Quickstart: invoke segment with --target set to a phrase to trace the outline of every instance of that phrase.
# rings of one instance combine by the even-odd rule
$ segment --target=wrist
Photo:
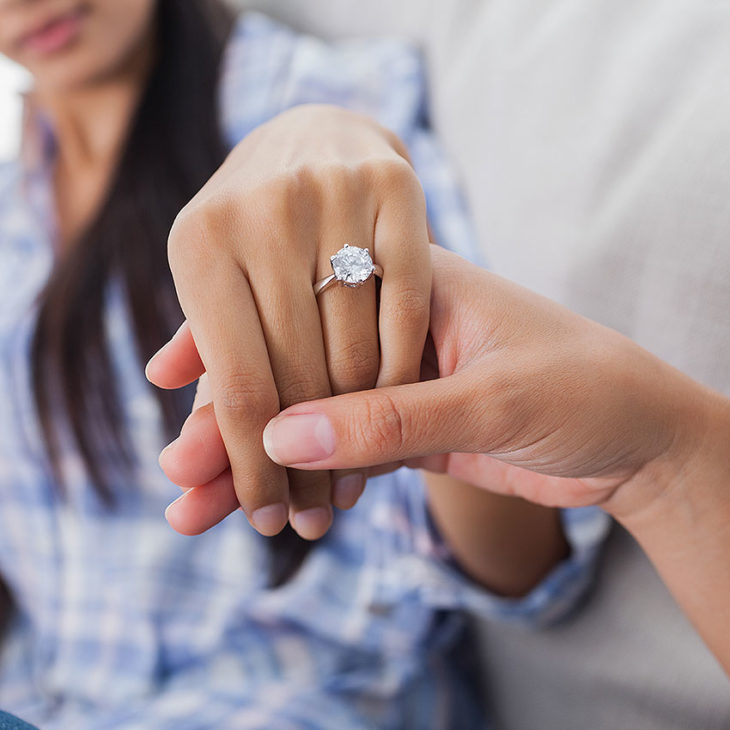
[[[730,400],[701,388],[697,401],[703,407],[697,412],[693,435],[676,439],[673,449],[638,475],[635,484],[627,483],[634,491],[634,504],[640,507],[626,510],[627,502],[612,512],[637,540],[676,600],[725,669],[730,675],[730,636],[727,631],[727,607],[730,603],[730,587],[727,580],[727,557],[730,546],[730,447]]]
[[[708,512],[725,503],[730,484],[730,400],[715,392],[687,379],[684,399],[678,399],[673,436],[668,448],[648,463],[628,481],[619,487],[604,508],[640,540],[643,534],[658,530],[663,533],[672,529],[671,525],[676,518],[699,523]]]

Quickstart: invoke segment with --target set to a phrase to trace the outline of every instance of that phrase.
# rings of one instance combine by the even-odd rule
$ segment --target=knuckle
[[[237,417],[246,416],[248,420],[271,417],[278,412],[278,399],[268,383],[262,379],[250,374],[240,373],[228,373],[221,379],[220,384],[214,396],[215,407]]]
[[[373,158],[364,163],[372,179],[379,189],[386,193],[399,192],[405,190],[409,192],[419,191],[422,196],[422,189],[414,170],[405,159],[397,155],[387,157]]]
[[[330,366],[330,376],[335,394],[369,389],[373,387],[377,379],[380,363],[380,357],[377,343],[369,340],[353,340],[338,349],[331,359]]]
[[[193,202],[189,203],[179,211],[174,220],[168,236],[168,258],[172,265],[189,247],[190,243],[199,239],[199,228],[193,210]]]
[[[416,286],[405,284],[399,288],[396,300],[389,309],[388,313],[388,317],[398,325],[411,326],[417,322],[427,322],[430,308],[430,293]]]
[[[406,440],[406,423],[392,399],[385,391],[373,391],[370,397],[364,403],[363,412],[354,419],[354,427],[350,436],[359,449],[366,453],[372,453],[375,458],[383,461],[395,454],[399,454]],[[363,423],[367,424],[367,429],[362,428]]]
[[[203,201],[192,200],[177,215],[172,225],[168,238],[168,256],[171,266],[191,256],[200,256],[202,250],[219,247],[226,241],[233,226],[237,208],[236,201],[228,194],[218,194]]]
[[[206,234],[206,240],[214,241],[219,239],[221,235],[227,234],[231,229],[239,203],[231,193],[220,192],[208,198],[198,206],[197,215],[200,229]]]
[[[529,391],[533,386],[516,377],[514,371],[506,371],[501,373],[492,373],[487,395],[483,402],[489,404],[488,413],[477,419],[482,425],[483,437],[490,446],[490,451],[499,452],[512,450],[521,440],[523,435],[529,433],[531,427],[537,424],[529,404],[535,401]]]
[[[312,371],[302,370],[279,376],[277,379],[277,386],[280,404],[281,408],[285,408],[291,405],[304,401],[329,395],[324,389],[321,380]]]

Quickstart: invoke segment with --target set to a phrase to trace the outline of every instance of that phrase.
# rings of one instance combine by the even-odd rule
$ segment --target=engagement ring
[[[348,287],[359,287],[374,274],[382,278],[383,270],[381,266],[373,263],[369,250],[347,244],[330,258],[330,262],[334,273],[317,281],[313,286],[315,296],[337,281]]]

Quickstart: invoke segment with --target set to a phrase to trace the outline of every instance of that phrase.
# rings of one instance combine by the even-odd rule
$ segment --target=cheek
[[[96,0],[92,5],[92,15],[94,22],[93,31],[90,35],[90,41],[98,48],[106,48],[109,55],[116,55],[122,57],[141,44],[148,35],[153,24],[157,4],[156,0]]]
[[[14,27],[13,22],[14,18],[1,7],[0,8],[0,64],[6,58],[13,62],[25,65],[18,51],[16,40],[17,33],[13,34]],[[2,6],[3,0],[0,0],[0,6]]]
[[[143,45],[149,36],[153,25],[156,5],[155,0],[98,0],[84,3],[90,10],[78,41],[68,50],[41,60],[18,58],[13,59],[25,65],[34,76],[38,85],[57,89],[72,88],[113,76],[123,70],[133,56]]]
[[[92,4],[92,13],[87,33],[84,39],[83,49],[79,49],[83,54],[86,62],[90,80],[114,74],[124,68],[132,56],[142,48],[152,31],[156,5],[156,0],[98,0]]]

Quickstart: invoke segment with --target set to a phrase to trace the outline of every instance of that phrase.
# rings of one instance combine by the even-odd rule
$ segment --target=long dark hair
[[[218,0],[158,0],[156,58],[128,130],[123,151],[97,216],[57,263],[39,299],[39,312],[31,350],[32,386],[43,438],[60,496],[65,496],[64,476],[60,467],[60,448],[53,416],[54,395],[58,393],[77,447],[103,505],[112,510],[116,501],[108,476],[110,465],[133,473],[134,455],[123,420],[105,331],[104,304],[112,278],[122,285],[135,335],[140,368],[173,333],[182,319],[166,257],[166,239],[176,213],[189,201],[222,162],[227,152],[218,117],[217,91],[220,62],[234,17]],[[284,582],[300,567],[309,546],[288,527],[271,541],[270,583],[276,585]],[[190,387],[177,392],[155,390],[168,440],[177,435],[193,400]]]

